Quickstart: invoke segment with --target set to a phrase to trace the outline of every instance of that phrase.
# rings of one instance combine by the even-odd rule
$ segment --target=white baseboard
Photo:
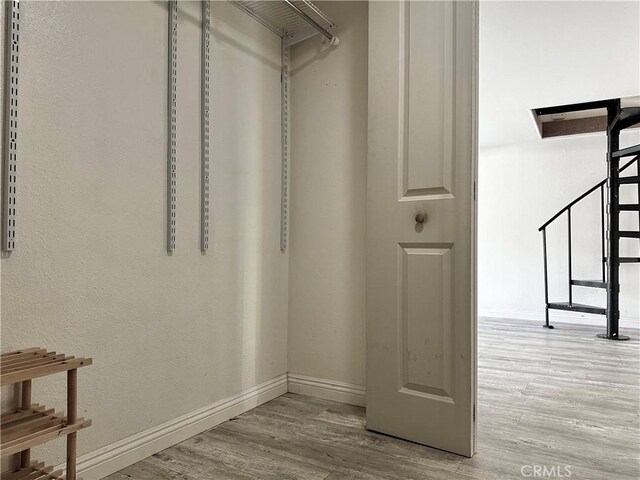
[[[281,375],[238,394],[177,418],[158,426],[131,436],[84,455],[78,458],[78,474],[86,480],[98,480],[165,449],[278,397],[288,392],[365,407],[366,403],[366,390],[365,386],[291,373]],[[544,322],[544,312],[522,312],[482,309],[479,315],[484,317],[505,318],[536,322]],[[581,324],[604,326],[603,318],[589,317],[568,312],[554,312],[553,319]],[[638,328],[640,324],[639,319],[621,318],[620,326],[624,328]],[[64,468],[63,464],[55,468]]]
[[[573,323],[583,325],[600,326],[606,329],[606,320],[603,316],[577,313],[558,310],[550,310],[550,324],[554,321]],[[504,310],[498,309],[479,309],[479,316],[484,317],[501,318],[530,321],[541,323],[545,323],[544,307],[539,311],[533,312]],[[631,328],[636,329],[640,328],[640,319],[632,317],[621,317],[619,322],[620,328]]]
[[[360,406],[365,406],[366,386],[357,385],[331,380],[289,373],[288,376],[288,392],[311,396],[333,401]]]
[[[284,374],[246,390],[239,394],[169,421],[165,423],[126,438],[79,457],[77,463],[78,475],[87,480],[99,480],[128,466],[200,433],[286,393],[291,392],[354,405],[365,406],[365,386],[294,374]],[[64,469],[64,464],[55,468]]]
[[[277,397],[287,393],[287,374],[283,374],[266,382],[246,390],[239,394],[222,400],[203,408],[174,419],[161,425],[139,433],[89,453],[78,458],[78,475],[86,480],[97,480],[120,470],[125,467],[200,433]]]

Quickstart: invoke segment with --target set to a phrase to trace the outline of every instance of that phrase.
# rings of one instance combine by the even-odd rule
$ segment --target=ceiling
[[[480,81],[479,142],[481,148],[540,140],[530,110],[535,108],[638,95],[640,91],[640,2],[612,2],[608,1],[588,2],[524,2],[482,1],[480,12]]]

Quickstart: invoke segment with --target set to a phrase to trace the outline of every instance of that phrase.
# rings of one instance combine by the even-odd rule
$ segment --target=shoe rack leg
[[[26,380],[21,383],[21,409],[28,409],[31,407],[32,397],[32,384],[31,380]],[[26,449],[20,453],[20,465],[23,469],[30,465],[30,449]]]
[[[77,420],[77,369],[72,369],[67,372],[67,415],[68,423],[73,425]],[[67,435],[67,451],[66,474],[66,480],[76,480],[76,466],[77,444],[77,432]]]

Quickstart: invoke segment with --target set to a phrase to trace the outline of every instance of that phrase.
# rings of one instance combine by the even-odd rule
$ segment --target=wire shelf
[[[288,39],[288,44],[294,44],[318,33],[324,35],[327,39],[334,41],[335,37],[330,31],[335,25],[318,7],[308,0],[281,0],[277,1],[243,0],[230,0],[230,2],[278,35]]]

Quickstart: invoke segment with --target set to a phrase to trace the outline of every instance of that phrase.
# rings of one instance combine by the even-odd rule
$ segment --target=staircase
[[[628,340],[629,337],[619,334],[619,270],[621,264],[640,263],[640,257],[619,257],[619,243],[622,238],[640,239],[640,231],[620,231],[619,226],[619,219],[622,212],[636,212],[640,223],[640,169],[638,160],[640,156],[640,145],[619,149],[619,137],[621,131],[640,123],[640,107],[621,108],[619,99],[600,102],[607,111],[607,141],[608,145],[607,162],[608,175],[606,179],[589,189],[558,212],[539,228],[543,237],[545,301],[545,328],[554,329],[549,322],[549,310],[561,310],[603,315],[607,317],[607,334],[598,334],[599,337],[614,340]],[[602,266],[600,279],[574,279],[572,273],[572,208],[588,196],[597,192],[600,196],[601,249]],[[566,218],[568,233],[568,285],[569,297],[567,302],[550,302],[548,290],[547,245],[547,228],[561,217]],[[576,286],[607,290],[607,308],[581,304],[573,302],[573,290]],[[621,188],[637,188],[638,198],[637,203],[627,204],[619,204],[619,193]],[[593,104],[566,105],[567,111],[577,111],[584,109],[593,108]],[[620,175],[636,164],[636,175]],[[633,156],[621,168],[620,160]]]

